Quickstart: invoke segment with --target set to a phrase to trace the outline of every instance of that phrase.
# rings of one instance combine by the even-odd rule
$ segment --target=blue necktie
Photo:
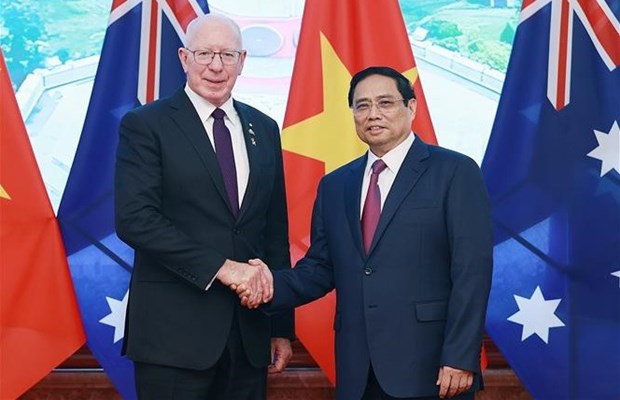
[[[222,109],[217,108],[211,113],[214,119],[213,128],[213,134],[214,138],[216,155],[224,181],[230,205],[234,215],[237,217],[239,210],[238,190],[237,183],[236,168],[230,132],[223,121],[226,114]]]

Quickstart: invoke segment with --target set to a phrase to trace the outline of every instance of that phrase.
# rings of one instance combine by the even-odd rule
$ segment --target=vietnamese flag
[[[368,147],[356,137],[351,111],[348,106],[347,95],[351,76],[360,70],[373,65],[390,66],[407,76],[413,84],[417,99],[417,114],[412,129],[427,142],[435,144],[436,140],[400,8],[397,0],[306,0],[301,29],[282,135],[290,226],[291,255],[294,263],[304,255],[309,246],[310,220],[318,183],[322,176],[364,153]],[[335,383],[334,341],[333,322],[335,297],[333,292],[323,298],[296,310],[296,334],[330,380]]]
[[[0,399],[15,399],[43,378],[55,367],[72,354],[84,344],[85,339],[58,225],[37,166],[15,97],[3,56],[0,50],[0,310]]]

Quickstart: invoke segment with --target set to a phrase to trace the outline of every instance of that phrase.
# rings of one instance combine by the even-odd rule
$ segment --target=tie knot
[[[379,159],[377,159],[372,165],[372,173],[377,175],[381,173],[387,166],[383,160]]]
[[[226,114],[225,111],[219,108],[217,108],[212,112],[211,116],[212,115],[214,119],[223,119]]]

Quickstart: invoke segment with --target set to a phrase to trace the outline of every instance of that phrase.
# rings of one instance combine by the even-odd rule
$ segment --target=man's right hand
[[[255,308],[264,303],[270,301],[273,295],[273,278],[271,272],[264,263],[251,265],[249,264],[226,260],[218,272],[217,279],[237,293],[242,300],[242,304],[249,308]]]

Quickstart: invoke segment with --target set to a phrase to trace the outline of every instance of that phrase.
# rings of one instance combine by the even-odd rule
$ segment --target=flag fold
[[[496,241],[494,274],[486,325],[488,331],[505,357],[534,398],[587,399],[620,398],[620,127],[620,29],[618,0],[526,1],[523,7],[497,115],[483,163],[483,171],[491,198]]]
[[[0,150],[0,399],[13,399],[23,394],[84,344],[84,333],[58,225],[37,165],[13,90],[2,52],[0,51]]]

